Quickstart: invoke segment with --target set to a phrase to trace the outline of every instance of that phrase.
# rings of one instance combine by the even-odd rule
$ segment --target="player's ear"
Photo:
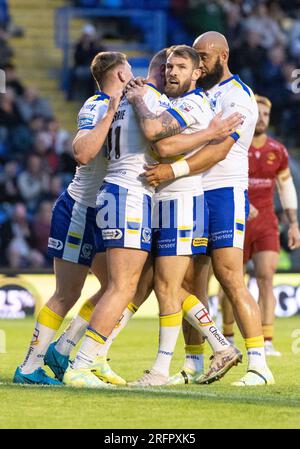
[[[220,55],[221,56],[221,60],[224,64],[225,63],[227,62],[229,57],[229,53],[226,51],[222,51]]]
[[[126,79],[124,75],[123,70],[122,72],[121,70],[117,72],[117,75],[119,79],[122,83],[124,83]]]
[[[199,68],[197,70],[196,68],[193,72],[192,79],[192,81],[197,81],[198,79],[201,75],[201,69]]]
[[[163,77],[165,77],[166,64],[161,64],[160,69],[160,75]]]

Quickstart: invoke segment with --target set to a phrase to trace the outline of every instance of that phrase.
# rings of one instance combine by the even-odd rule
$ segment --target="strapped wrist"
[[[189,175],[190,173],[190,168],[188,162],[185,160],[180,160],[171,164],[171,167],[173,171],[175,179],[176,178],[177,178]]]

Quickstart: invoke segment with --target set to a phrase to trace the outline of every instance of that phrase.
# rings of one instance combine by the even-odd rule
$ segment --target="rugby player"
[[[101,290],[88,301],[84,304],[79,313],[72,321],[57,341],[51,344],[45,356],[45,362],[52,370],[60,381],[61,380],[68,366],[70,353],[85,333],[87,327],[94,308],[106,287],[106,262],[102,256],[101,267],[102,271],[101,282]],[[152,263],[150,258],[144,267],[134,299],[124,310],[119,318],[115,327],[104,344],[100,348],[96,361],[93,365],[93,373],[102,380],[106,382],[121,385],[127,382],[116,374],[110,367],[107,362],[107,354],[113,340],[126,325],[129,320],[137,310],[139,306],[146,300],[152,290],[153,278]],[[212,120],[208,129],[199,133],[200,142],[207,141],[214,136],[224,137],[229,134],[229,131],[235,123],[234,118],[230,118],[223,120],[217,117]],[[166,60],[165,49],[153,58],[151,65],[151,71],[152,81],[160,85],[162,83],[160,79],[164,69]],[[88,104],[89,113],[89,117],[97,116],[97,110]]]
[[[228,66],[229,49],[228,44],[224,36],[216,32],[207,32],[197,38],[193,46],[199,54],[203,64],[202,75],[199,79],[198,83],[206,92],[211,105],[215,112],[222,110],[225,115],[238,110],[244,117],[243,125],[235,133],[236,142],[230,150],[224,160],[219,163],[206,172],[203,177],[203,184],[209,211],[209,246],[214,272],[223,289],[230,301],[239,327],[244,339],[248,357],[247,373],[243,378],[232,384],[237,386],[254,385],[268,385],[274,383],[274,378],[267,365],[265,355],[263,334],[259,307],[245,286],[243,272],[243,246],[246,220],[248,215],[249,205],[247,194],[248,182],[248,149],[252,140],[258,115],[257,104],[251,89],[242,82],[238,76],[230,73]],[[185,162],[185,167],[182,160],[171,164],[163,164],[149,169],[147,177],[152,185],[181,176],[197,173],[199,169],[196,161],[203,160],[203,156],[200,150]],[[216,356],[208,372],[202,378],[203,383],[210,382],[219,379],[218,359]],[[209,263],[208,256],[197,256],[198,261],[204,266]],[[173,145],[170,137],[169,144]],[[202,278],[202,283],[207,282]]]
[[[278,221],[274,209],[274,194],[275,184],[277,185],[282,207],[289,221],[288,242],[289,249],[293,250],[300,247],[300,235],[297,214],[297,195],[289,167],[289,159],[287,150],[281,143],[267,135],[267,131],[270,119],[271,103],[268,98],[256,95],[259,111],[259,117],[256,125],[254,137],[249,150],[249,190],[250,212],[245,235],[244,264],[252,260],[254,267],[254,275],[257,281],[259,293],[258,303],[261,311],[265,350],[267,356],[281,356],[280,352],[275,349],[272,342],[274,331],[274,318],[276,301],[273,290],[273,279],[278,263],[280,247]],[[227,303],[225,307],[224,326],[227,334],[233,335],[233,327],[234,317]]]
[[[64,382],[71,385],[97,387],[92,365],[97,354],[101,353],[108,336],[113,328],[123,309],[133,297],[140,274],[151,247],[151,233],[150,208],[153,189],[148,187],[140,176],[145,162],[154,161],[148,154],[150,145],[141,132],[137,119],[131,106],[123,99],[114,120],[109,137],[108,166],[107,173],[99,198],[99,209],[97,221],[102,233],[107,251],[107,261],[109,273],[109,282],[108,287],[97,306],[92,316],[91,322],[72,367],[65,372]],[[149,77],[144,99],[155,114],[169,107],[169,100],[156,89],[163,89],[164,81],[162,66],[166,56],[164,51],[155,56],[149,66]],[[203,132],[202,141],[210,140],[215,131],[211,130],[209,135],[208,131]],[[114,217],[109,216],[113,209],[117,212]],[[174,124],[180,130],[177,119]]]
[[[201,182],[201,175],[196,175],[170,182],[158,189],[154,195],[153,214],[153,231],[155,261],[154,288],[159,303],[160,313],[160,333],[158,354],[152,368],[146,371],[142,377],[135,382],[129,384],[133,386],[147,386],[167,384],[169,379],[169,367],[176,343],[182,320],[182,309],[187,320],[207,337],[215,354],[227,360],[226,371],[241,360],[241,353],[229,344],[219,332],[205,307],[197,298],[186,291],[182,302],[181,287],[192,255],[206,252],[207,240],[206,232],[207,222],[207,215]],[[196,88],[196,82],[200,74],[200,61],[197,52],[189,46],[173,46],[167,60],[165,93],[172,98],[171,107],[159,116],[151,114],[141,95],[143,88],[135,87],[127,96],[134,106],[146,137],[153,142],[178,132],[178,123],[183,130],[183,134],[207,128],[213,116],[211,109],[201,90]],[[189,150],[187,158],[193,154]]]
[[[133,76],[125,54],[117,52],[103,52],[97,54],[91,64],[91,71],[101,92],[86,101],[79,113],[78,120],[78,132],[73,143],[74,156],[79,164],[73,180],[65,191],[58,199],[54,206],[48,247],[48,253],[54,257],[54,267],[56,282],[56,290],[45,306],[39,311],[31,343],[24,361],[16,370],[14,377],[14,383],[43,384],[59,384],[60,382],[48,376],[41,367],[44,363],[45,354],[56,332],[59,328],[65,316],[80,296],[90,266],[100,281],[101,285],[106,286],[106,276],[103,267],[103,256],[99,253],[105,251],[100,237],[96,231],[96,196],[100,183],[103,178],[105,166],[101,150],[118,106],[123,88]],[[81,315],[85,318],[92,304],[89,300],[81,310]],[[94,296],[99,297],[99,292]]]

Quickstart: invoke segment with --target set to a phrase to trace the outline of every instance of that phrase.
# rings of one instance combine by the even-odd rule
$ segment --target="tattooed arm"
[[[143,96],[146,92],[147,87],[140,87],[136,86],[136,87],[128,89],[126,96],[127,100],[132,104],[139,120],[140,125],[147,139],[153,142],[155,142],[161,139],[175,135],[181,132],[183,128],[179,123],[177,119],[172,116],[167,110],[158,115],[149,110],[143,98]]]

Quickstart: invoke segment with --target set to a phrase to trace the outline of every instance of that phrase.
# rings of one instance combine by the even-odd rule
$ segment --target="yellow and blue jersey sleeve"
[[[184,97],[173,101],[171,107],[167,110],[178,122],[182,128],[186,128],[191,126],[197,123],[201,123],[202,120],[203,110],[202,106],[203,100],[202,96],[194,96],[191,98]]]
[[[106,112],[108,105],[109,101],[109,97],[104,94],[100,94],[92,97],[87,100],[84,104],[79,112],[77,121],[78,125],[78,130],[89,130],[93,129],[96,125],[102,118]]]

